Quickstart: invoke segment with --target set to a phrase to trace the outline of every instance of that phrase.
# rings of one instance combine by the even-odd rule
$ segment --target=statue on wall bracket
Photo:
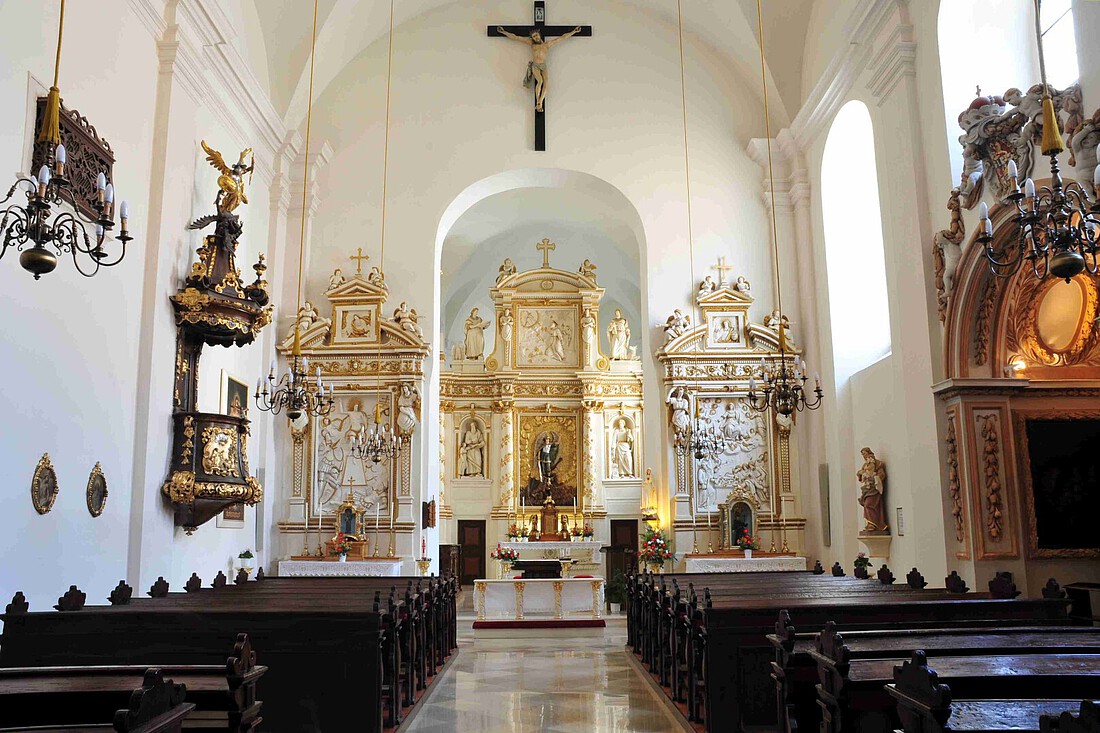
[[[861,451],[864,463],[857,472],[856,477],[860,484],[859,503],[863,509],[864,527],[860,534],[889,535],[889,529],[886,518],[885,493],[886,472],[884,463],[878,459],[869,447],[864,447]]]

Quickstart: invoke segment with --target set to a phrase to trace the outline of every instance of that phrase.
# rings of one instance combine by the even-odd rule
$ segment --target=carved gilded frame
[[[92,517],[98,517],[102,515],[109,494],[105,477],[100,462],[96,462],[90,474],[86,489],[86,502],[88,510]]]
[[[36,466],[32,479],[30,490],[33,505],[36,511],[41,515],[48,513],[52,508],[59,492],[59,487],[56,473],[47,452],[42,457]]]

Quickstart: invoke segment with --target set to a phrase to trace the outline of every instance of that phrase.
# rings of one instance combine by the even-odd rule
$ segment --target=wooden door
[[[476,579],[486,579],[486,520],[458,520],[458,542],[461,548],[461,560],[460,583],[465,586],[471,584]]]
[[[639,541],[638,520],[614,520],[610,521],[610,547],[606,554],[606,577],[610,580],[618,571],[626,574],[632,571],[636,564],[636,553]]]

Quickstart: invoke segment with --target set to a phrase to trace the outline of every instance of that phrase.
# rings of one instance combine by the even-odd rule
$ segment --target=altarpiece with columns
[[[750,378],[760,379],[761,365],[779,356],[779,314],[768,314],[760,324],[750,321],[749,311],[754,301],[750,285],[743,277],[727,284],[722,262],[718,283],[707,277],[694,295],[698,323],[692,324],[690,315],[678,310],[665,323],[665,344],[656,352],[663,369],[664,397],[668,412],[670,439],[672,525],[677,555],[727,550],[734,540],[730,508],[746,504],[746,529],[761,540],[761,549],[802,553],[805,524],[799,493],[792,488],[791,467],[792,418],[751,409],[748,400]],[[698,455],[688,447],[690,432],[699,428],[721,438],[720,448]],[[787,355],[798,353],[785,326]]]
[[[586,261],[575,271],[559,269],[549,264],[553,243],[540,242],[544,265],[521,273],[509,261],[502,265],[495,285],[488,291],[492,306],[492,347],[483,358],[457,359],[441,375],[441,476],[449,507],[459,516],[491,518],[488,545],[504,540],[509,525],[524,505],[531,513],[545,497],[535,488],[539,474],[537,452],[548,437],[557,447],[555,500],[563,513],[572,513],[572,501],[593,527],[597,538],[607,541],[608,492],[640,493],[643,478],[642,391],[641,363],[635,359],[613,359],[600,350],[600,305],[604,290],[597,284],[594,265]]]
[[[314,550],[320,538],[328,539],[341,528],[336,515],[343,505],[355,507],[357,529],[376,556],[394,555],[407,561],[406,573],[412,574],[412,559],[420,555],[415,540],[420,513],[418,472],[421,437],[421,403],[424,390],[424,362],[430,352],[414,310],[402,301],[389,316],[385,315],[388,287],[376,267],[368,275],[358,271],[346,278],[339,269],[334,272],[324,297],[329,301],[329,316],[324,316],[308,301],[299,312],[301,354],[308,359],[310,378],[319,371],[327,390],[332,388],[336,404],[327,416],[304,416],[289,425],[292,448],[289,494],[281,526],[283,557]],[[392,456],[376,461],[354,449],[358,441],[365,440],[377,419],[405,443]],[[293,346],[293,330],[278,347],[286,355]]]

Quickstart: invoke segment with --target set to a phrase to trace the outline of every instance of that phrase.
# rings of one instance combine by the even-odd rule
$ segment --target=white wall
[[[259,250],[281,256],[281,240],[269,238],[268,184],[276,167],[271,141],[281,135],[277,125],[261,126],[243,112],[245,101],[229,98],[217,73],[217,56],[249,77],[221,7],[201,0],[172,3],[107,0],[68,4],[60,80],[64,103],[85,113],[115,151],[115,187],[130,203],[133,240],[124,262],[87,280],[77,275],[70,259],[37,283],[17,265],[18,253],[9,252],[0,265],[0,304],[9,318],[0,353],[5,383],[0,458],[10,491],[0,519],[0,595],[7,598],[22,589],[36,609],[48,608],[71,583],[80,586],[98,604],[121,578],[141,592],[162,574],[177,589],[194,570],[209,581],[217,570],[230,571],[232,559],[243,547],[257,548],[255,510],[248,509],[244,529],[217,529],[212,521],[190,538],[173,526],[172,513],[159,492],[168,466],[175,327],[168,296],[178,288],[201,236],[184,229],[189,219],[211,212],[216,178],[197,145],[201,137],[230,156],[249,144],[257,149],[258,173],[249,192],[253,204],[241,210],[246,224],[237,260],[247,276]],[[57,4],[7,3],[0,6],[0,93],[8,102],[0,127],[0,168],[9,176],[23,166],[33,94],[28,92],[29,75],[46,83],[51,79],[57,18]],[[207,349],[200,370],[200,409],[218,410],[220,370],[253,380],[265,362],[259,345],[243,349]],[[51,513],[37,516],[28,497],[33,468],[43,452],[49,452],[57,471],[61,491]],[[93,519],[84,506],[87,475],[101,461],[110,492],[103,516]],[[270,450],[270,425],[261,420],[253,423],[250,464],[256,467]],[[229,28],[221,47],[203,35]],[[277,288],[281,273],[268,272]]]

